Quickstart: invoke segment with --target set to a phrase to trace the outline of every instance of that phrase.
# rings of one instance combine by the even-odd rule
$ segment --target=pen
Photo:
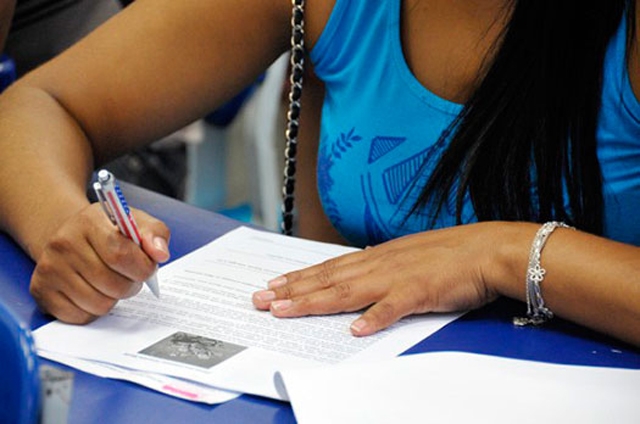
[[[118,227],[121,233],[133,241],[139,246],[141,246],[141,238],[137,226],[126,201],[114,176],[108,170],[100,170],[98,173],[98,181],[92,184],[100,203],[105,213],[111,222]],[[160,297],[159,284],[155,272],[146,282],[149,288],[156,297]]]

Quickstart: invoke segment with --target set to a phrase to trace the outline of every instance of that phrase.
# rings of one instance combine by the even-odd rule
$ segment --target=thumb
[[[170,258],[170,254],[168,246],[168,240],[161,235],[157,235],[146,233],[142,237],[142,245],[143,249],[155,262],[160,263],[164,263]]]
[[[136,210],[136,219],[140,227],[142,248],[149,257],[158,263],[163,263],[170,259],[170,252],[168,247],[170,239],[170,231],[166,225],[161,221],[142,211]]]

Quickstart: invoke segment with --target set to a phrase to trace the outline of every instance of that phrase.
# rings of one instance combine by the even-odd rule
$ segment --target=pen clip
[[[114,213],[109,204],[103,191],[102,185],[98,182],[96,182],[92,185],[96,194],[100,204],[103,210],[113,225],[117,225],[117,222]]]

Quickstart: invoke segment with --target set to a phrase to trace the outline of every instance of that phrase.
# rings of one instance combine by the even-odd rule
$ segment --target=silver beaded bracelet
[[[546,307],[541,292],[540,285],[544,279],[546,271],[541,265],[540,260],[542,251],[548,238],[556,228],[573,228],[561,222],[552,221],[543,224],[536,234],[531,247],[526,277],[526,285],[527,317],[514,317],[513,322],[516,326],[539,325],[553,318],[553,314],[551,310]]]

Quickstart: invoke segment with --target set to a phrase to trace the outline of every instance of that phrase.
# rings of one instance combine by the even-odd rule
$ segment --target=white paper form
[[[357,338],[350,335],[349,326],[358,314],[341,314],[330,316],[278,319],[268,312],[255,310],[251,302],[252,292],[265,288],[268,280],[285,272],[305,267],[354,250],[341,246],[315,242],[244,228],[239,228],[160,269],[158,274],[162,287],[162,297],[158,301],[146,290],[135,297],[119,303],[110,314],[86,326],[75,326],[54,322],[36,330],[34,334],[40,355],[55,354],[112,364],[127,368],[169,375],[222,389],[282,399],[274,383],[275,372],[292,367],[305,367],[349,361],[389,358],[402,352],[456,318],[460,314],[430,315],[409,318],[371,337]]]
[[[115,365],[69,357],[59,354],[47,352],[46,357],[51,360],[65,364],[79,370],[102,377],[129,381],[170,396],[195,402],[212,405],[226,402],[240,396],[240,393],[217,389],[213,387],[199,384],[164,375],[119,367]]]
[[[640,370],[561,365],[455,352],[441,352],[410,355],[379,361],[354,364],[347,363],[310,369],[288,370],[281,374],[298,423],[303,424],[327,423],[338,424],[437,423],[546,424],[563,423],[599,424],[603,423],[636,424],[640,421]]]

